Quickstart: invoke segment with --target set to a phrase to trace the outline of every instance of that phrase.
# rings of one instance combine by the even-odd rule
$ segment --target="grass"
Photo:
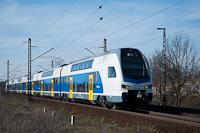
[[[110,123],[106,123],[105,118],[99,118],[99,119],[84,115],[83,114],[75,115],[75,125],[73,126],[70,125],[70,119],[74,112],[70,111],[67,110],[62,108],[57,110],[51,107],[46,107],[46,106],[35,103],[28,102],[27,100],[18,98],[11,94],[11,95],[6,94],[6,96],[1,94],[0,95],[0,132],[12,133],[13,132],[19,133],[30,132],[28,133],[37,132],[49,132],[47,133],[56,132],[60,133],[65,132],[78,132],[76,133],[88,132],[95,133],[110,132],[137,133],[144,132],[153,133],[157,131],[152,127],[142,127],[138,126],[126,127],[120,127],[114,122],[116,121],[111,121]],[[55,115],[56,116],[52,117],[52,111],[56,111]],[[44,107],[47,108],[47,112],[45,114],[44,111]]]

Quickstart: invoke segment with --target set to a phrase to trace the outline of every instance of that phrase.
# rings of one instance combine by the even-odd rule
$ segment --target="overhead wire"
[[[103,16],[105,17],[109,14],[114,10],[120,6],[124,1],[125,3],[125,0],[123,0],[119,3],[107,13]]]
[[[120,39],[121,40],[128,39],[126,38],[131,38],[136,35],[138,35],[142,33],[143,33],[156,28],[163,25],[173,22],[179,19],[192,14],[196,12],[200,11],[200,9],[196,9],[198,10],[193,11],[190,13],[176,18],[161,24],[156,26],[152,28],[150,28],[146,30],[140,32],[134,33],[136,34],[131,34],[131,36]]]
[[[92,28],[104,18],[102,17],[98,20],[91,26],[85,31],[74,40],[65,47],[64,47],[62,51],[61,49],[61,52],[65,50],[64,49],[68,47],[78,40],[79,39]],[[111,13],[111,12],[122,4],[125,0],[122,1],[109,11],[106,15],[106,16]]]
[[[46,28],[44,30],[34,37],[32,38],[35,39],[36,39],[40,36],[45,32],[59,20],[71,7],[75,4],[77,0],[74,0],[72,4],[60,15]]]
[[[14,71],[22,65],[18,65],[17,67],[10,71],[8,72],[10,73]]]
[[[117,33],[130,27],[145,20],[150,18],[158,14],[171,8],[185,1],[186,0],[181,0],[183,1],[180,1],[170,6],[155,13],[142,19],[130,24],[131,25],[128,25],[120,29],[105,36],[106,37],[110,36]]]
[[[106,25],[110,23],[116,19],[120,17],[129,11],[135,8],[145,1],[146,0],[143,0],[141,1],[132,7],[121,14],[110,20],[106,23],[100,26],[91,32],[89,34],[93,32]]]
[[[133,36],[124,38],[110,42],[110,44],[116,42],[120,40],[120,41],[123,41],[124,39],[125,41],[129,41],[136,38],[138,39],[138,38],[143,38],[143,37],[146,37],[152,35],[152,33],[143,36],[139,36],[140,37],[134,36],[134,35],[138,35],[139,33],[133,34]],[[167,30],[173,30],[190,24],[192,24],[200,21],[200,20],[198,20],[190,23],[188,23],[184,25],[178,26]],[[199,25],[196,26],[195,27],[198,27]],[[156,30],[156,27],[155,27]],[[158,26],[157,26],[158,27]],[[141,33],[141,32],[140,32]],[[125,40],[126,39],[126,40]]]
[[[195,33],[200,31],[198,30],[197,31],[189,32],[191,33]],[[155,42],[156,38],[153,39]],[[166,22],[165,24],[169,22],[170,21]],[[148,43],[146,40],[145,43]],[[81,51],[80,49],[79,52]],[[109,36],[111,36],[110,34]],[[175,19],[174,18],[174,20],[175,20]],[[152,28],[151,27],[151,29],[152,29]],[[115,34],[115,33],[114,32],[114,34]],[[101,39],[102,39],[102,38],[101,37]],[[159,38],[157,38],[157,39],[158,39]],[[91,43],[90,42],[90,44],[91,44]],[[140,44],[141,44],[141,43],[140,42]],[[133,46],[133,45],[132,44],[132,46]]]
[[[58,16],[56,20],[55,20],[43,31],[35,37],[32,39],[36,39],[37,38],[45,32],[53,25],[67,12],[76,2],[78,0],[74,0],[72,4],[59,16]],[[51,48],[51,49],[41,55],[37,57],[30,61],[33,61],[41,57],[45,54],[49,52],[55,48]]]
[[[64,41],[71,36],[79,29],[94,15],[94,13],[95,15],[97,11],[102,8],[102,7],[106,2],[108,0],[106,0],[102,3],[103,4],[99,6],[97,10],[84,21],[79,27],[70,34],[68,35],[70,36],[68,36],[61,41],[61,42],[56,45],[55,45],[54,49],[55,51],[56,47],[58,47],[58,45],[62,43]],[[73,43],[74,42],[82,36],[80,36],[71,43]],[[92,25],[95,25],[99,20],[94,24]],[[92,27],[91,25],[90,29]],[[39,58],[41,57],[40,55]],[[88,30],[89,30],[89,29],[88,28]],[[86,30],[86,32],[87,32],[87,31]],[[60,51],[59,52],[60,54]],[[54,55],[54,57],[55,57],[55,56]],[[38,59],[38,58],[37,57],[37,59]]]
[[[147,19],[156,15],[169,9],[179,4],[180,4],[186,0],[181,0],[183,1],[180,1],[172,5],[157,12],[144,18],[137,21],[138,22],[131,23],[131,24],[124,27],[118,30],[107,35],[96,40],[84,45],[83,46],[78,49],[80,49],[84,48],[84,47],[92,44],[100,40],[102,40],[102,39],[117,33],[130,27],[134,25]],[[70,54],[75,52],[73,51],[69,52],[66,54]]]
[[[31,60],[32,61],[33,61],[41,57],[47,53],[54,49],[55,48],[51,48],[51,49],[47,51],[39,56]]]
[[[159,40],[163,38],[162,36],[160,37],[155,38],[142,42],[132,45],[129,45],[129,47],[137,46],[138,45],[143,44],[144,46],[144,43],[148,43],[152,41],[156,41],[155,40],[157,41],[159,38]],[[200,26],[200,25],[196,25],[198,26],[194,26],[183,30],[181,31],[186,31],[196,27],[199,26]],[[173,38],[168,36],[171,36],[169,35],[177,34],[177,32],[172,32],[174,33],[167,34],[168,39],[169,38]],[[196,30],[198,31],[194,31],[187,33],[184,34],[189,34],[193,33],[200,32],[200,30]]]
[[[66,37],[58,44],[60,44],[64,41],[71,36],[81,28],[88,20],[96,14],[98,10],[102,8],[102,7],[106,2],[108,0],[106,0],[99,6],[100,7],[96,9],[95,12],[90,15],[82,24],[71,33]]]
[[[58,21],[70,8],[75,4],[77,0],[74,0],[72,4],[60,15],[46,28],[44,30],[34,37],[33,38],[34,40],[38,38],[39,37],[44,33]],[[19,49],[18,49],[16,54],[15,55],[12,59],[13,61],[15,59],[20,50],[23,45],[21,45]],[[36,57],[34,60],[37,59]],[[33,60],[32,59],[32,61],[33,61]]]
[[[14,56],[12,56],[14,57],[9,60],[14,60],[17,56],[23,45],[21,45]]]

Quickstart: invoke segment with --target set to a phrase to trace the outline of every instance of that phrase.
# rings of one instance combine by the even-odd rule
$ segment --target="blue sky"
[[[183,33],[190,36],[190,38],[195,42],[195,46],[199,51],[200,45],[199,46],[200,40],[199,36],[200,30],[200,0],[187,0],[183,1],[179,0],[83,0],[11,0],[1,0],[0,3],[0,65],[0,80],[6,80],[7,66],[6,61],[10,60],[10,71],[16,70],[10,73],[10,79],[16,78],[21,76],[25,76],[28,72],[27,67],[27,43],[22,43],[22,41],[27,41],[30,37],[32,40],[32,45],[37,47],[32,48],[32,59],[42,54],[52,48],[55,48],[51,52],[32,62],[32,73],[43,70],[43,68],[47,69],[51,68],[51,61],[54,60],[63,59],[66,64],[72,61],[91,55],[93,55],[84,49],[87,48],[96,54],[100,53],[104,50],[100,48],[103,44],[103,39],[107,38],[107,46],[108,50],[124,47],[138,48],[149,58],[155,49],[162,49],[162,31],[155,30],[158,27],[165,27],[167,37],[171,37],[176,33]],[[104,19],[100,20],[101,16]],[[101,9],[98,8],[102,5]]]

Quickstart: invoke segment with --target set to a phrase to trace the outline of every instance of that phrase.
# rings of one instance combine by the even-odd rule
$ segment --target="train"
[[[84,100],[94,104],[97,104],[103,106],[112,106],[123,103],[133,103],[142,102],[147,103],[151,102],[152,98],[152,76],[150,64],[146,58],[140,50],[132,48],[120,48],[108,51],[94,56],[86,57],[58,67],[33,74],[30,78],[31,78],[30,88],[28,91],[28,76],[23,77],[13,80],[9,81],[7,85],[7,91],[24,94],[30,94],[34,96],[39,96],[41,97],[48,96],[55,99],[60,99],[68,101],[75,101]]]

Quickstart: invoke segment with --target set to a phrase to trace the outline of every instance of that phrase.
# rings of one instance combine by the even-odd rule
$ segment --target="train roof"
[[[73,64],[74,63],[83,61],[92,59],[98,57],[110,54],[115,53],[119,53],[121,49],[135,49],[137,48],[119,48],[117,49],[113,49],[109,51],[98,54],[91,56],[85,57],[81,59],[79,59],[69,63],[69,64]],[[139,49],[137,49],[137,50],[138,50]]]
[[[40,77],[37,78],[41,78],[42,74],[50,71],[54,71],[55,69],[55,72],[53,72],[52,76],[55,75],[53,76],[57,75],[58,77],[58,73],[56,71],[61,69],[61,67],[73,64],[79,62],[88,60],[93,59],[97,57],[98,57],[110,54],[117,53],[122,49],[127,49],[125,48],[120,48],[116,49],[113,49],[106,52],[105,52],[91,56],[88,56],[74,61],[69,63],[70,64],[65,64],[61,66],[56,68],[52,68],[47,70],[38,72],[37,74],[33,74],[35,77],[36,75]],[[22,82],[27,82],[27,76],[23,77],[21,77],[22,79],[21,83]],[[14,80],[10,82],[9,83],[13,84],[14,82]],[[136,48],[132,48],[130,49],[134,49]]]
[[[89,56],[76,60],[69,63],[69,64],[73,64],[74,63],[83,61],[91,59],[102,56],[114,53],[118,52],[116,51],[120,49],[120,48],[116,49],[113,49],[109,51],[102,53],[91,56]]]

